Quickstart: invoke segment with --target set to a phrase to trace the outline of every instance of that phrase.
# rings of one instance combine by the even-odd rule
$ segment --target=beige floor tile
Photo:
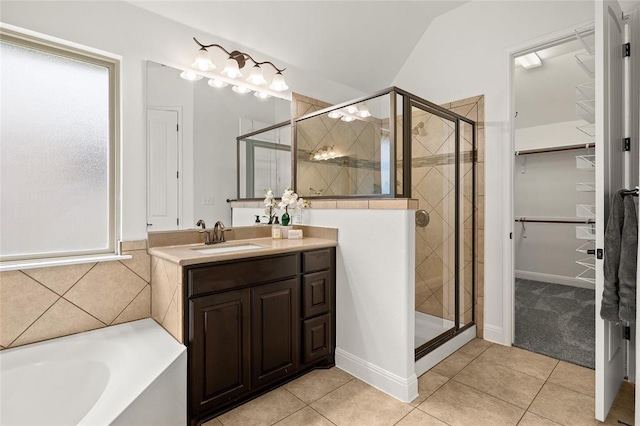
[[[566,426],[581,426],[596,425],[600,423],[595,419],[594,406],[594,398],[578,392],[550,383],[546,383],[529,408],[529,411],[549,419]]]
[[[424,412],[415,408],[413,411],[403,418],[400,422],[396,423],[396,426],[447,426],[447,424]]]
[[[481,359],[516,370],[543,380],[547,379],[559,361],[549,357],[524,350],[519,348],[510,347],[494,344],[479,356]]]
[[[590,396],[595,397],[595,371],[588,368],[579,366],[562,361],[560,361],[547,381],[564,387]]]
[[[322,369],[314,370],[289,383],[284,386],[286,389],[306,403],[309,404],[317,400],[336,389],[354,379],[351,375],[336,367],[329,369]]]
[[[433,371],[428,371],[418,378],[418,397],[411,402],[411,405],[417,406],[421,403],[449,380],[449,378]]]
[[[544,384],[544,381],[528,375],[503,366],[497,365],[481,359],[476,359],[467,366],[452,379],[520,407],[526,410],[538,393]]]
[[[466,353],[458,351],[454,353],[439,363],[430,370],[439,374],[443,376],[451,378],[461,371],[465,367],[472,361],[475,357]]]
[[[459,351],[466,353],[473,356],[478,356],[490,347],[492,343],[483,339],[476,338],[462,347]]]
[[[634,410],[620,407],[621,406],[613,406],[609,412],[607,417],[604,423],[605,425],[618,426],[622,424],[633,425],[634,423]]]
[[[411,405],[403,403],[357,379],[355,379],[315,402],[310,406],[336,425],[355,426],[393,425],[401,419],[413,409]]]
[[[516,425],[526,411],[485,393],[476,390],[451,379],[417,408],[453,426],[460,425]]]
[[[271,425],[294,413],[304,407],[305,404],[289,392],[282,388],[278,388],[229,412],[222,415],[217,418],[224,426],[232,426]]]
[[[518,424],[518,426],[562,426],[557,423],[545,418],[538,415],[530,412],[526,412],[522,419]]]
[[[613,405],[630,410],[635,410],[635,385],[627,381],[623,381]]]
[[[275,424],[279,426],[332,426],[332,423],[317,412],[308,406],[296,412]]]

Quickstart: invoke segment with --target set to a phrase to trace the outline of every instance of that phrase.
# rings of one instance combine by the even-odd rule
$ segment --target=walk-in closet
[[[529,59],[538,60],[540,65],[525,62],[525,58],[516,59],[515,76],[516,115],[514,185],[514,222],[515,270],[514,313],[515,324],[513,342],[516,346],[590,368],[595,367],[595,154],[594,147],[595,125],[595,86],[594,79],[593,30],[589,28],[576,30],[576,37],[563,43],[543,48],[530,54]]]

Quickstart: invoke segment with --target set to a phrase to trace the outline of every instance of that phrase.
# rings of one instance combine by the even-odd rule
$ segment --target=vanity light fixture
[[[222,74],[225,76],[233,79],[242,77],[241,69],[243,69],[249,60],[254,64],[247,81],[256,86],[266,84],[267,82],[263,74],[261,65],[270,65],[276,72],[269,87],[273,91],[284,91],[288,89],[287,85],[282,74],[285,68],[279,69],[271,61],[258,62],[252,58],[249,54],[235,50],[230,52],[220,45],[216,44],[205,45],[201,43],[194,37],[193,39],[200,48],[192,67],[201,71],[208,71],[216,68],[209,55],[208,48],[215,47],[221,50],[228,56]]]
[[[366,118],[371,116],[371,114],[367,105],[365,104],[361,104],[360,106],[359,104],[357,115],[362,118]]]
[[[222,88],[228,86],[228,83],[218,79],[209,79],[208,84],[209,86],[217,88]]]
[[[521,56],[515,58],[516,62],[520,64],[523,68],[528,69],[538,67],[542,65],[542,61],[538,55],[534,52]]]
[[[328,117],[334,119],[340,118],[343,115],[337,110],[333,110],[328,113]]]
[[[186,80],[191,81],[195,81],[199,80],[203,78],[202,76],[194,72],[190,71],[183,71],[180,75],[180,77]]]
[[[422,122],[417,123],[417,125],[412,128],[412,134],[418,136],[426,136],[427,134],[426,130],[424,128],[424,122],[420,121]]]
[[[365,103],[354,105],[350,105],[344,108],[339,110],[335,110],[331,111],[327,114],[329,118],[336,119],[340,118],[343,121],[347,122],[351,122],[358,118],[362,118],[362,119],[372,116],[368,107]]]
[[[251,89],[248,88],[244,86],[233,86],[232,89],[235,93],[242,94],[246,94],[251,92]]]
[[[351,122],[355,120],[356,119],[352,116],[348,115],[343,115],[341,118],[342,121],[347,122]]]
[[[255,93],[254,91],[254,96],[260,99],[267,99],[271,97],[268,93],[256,91]]]
[[[338,156],[334,150],[334,146],[324,146],[324,147],[310,152],[309,157],[310,160],[327,160],[332,159],[338,157]]]

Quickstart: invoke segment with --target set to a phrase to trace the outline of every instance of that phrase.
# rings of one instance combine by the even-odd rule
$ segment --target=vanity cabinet
[[[195,425],[202,420],[225,411],[243,402],[315,367],[328,367],[334,365],[335,335],[335,248],[187,266],[183,268],[185,287],[185,334],[188,338],[188,392],[190,424]]]

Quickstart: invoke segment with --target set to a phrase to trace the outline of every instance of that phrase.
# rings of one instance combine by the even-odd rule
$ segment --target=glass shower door
[[[473,163],[473,126],[444,113],[417,103],[411,103],[411,198],[418,199],[419,205],[416,215],[415,280],[415,346],[417,359],[453,335],[463,326],[473,321],[473,219],[474,176]]]

